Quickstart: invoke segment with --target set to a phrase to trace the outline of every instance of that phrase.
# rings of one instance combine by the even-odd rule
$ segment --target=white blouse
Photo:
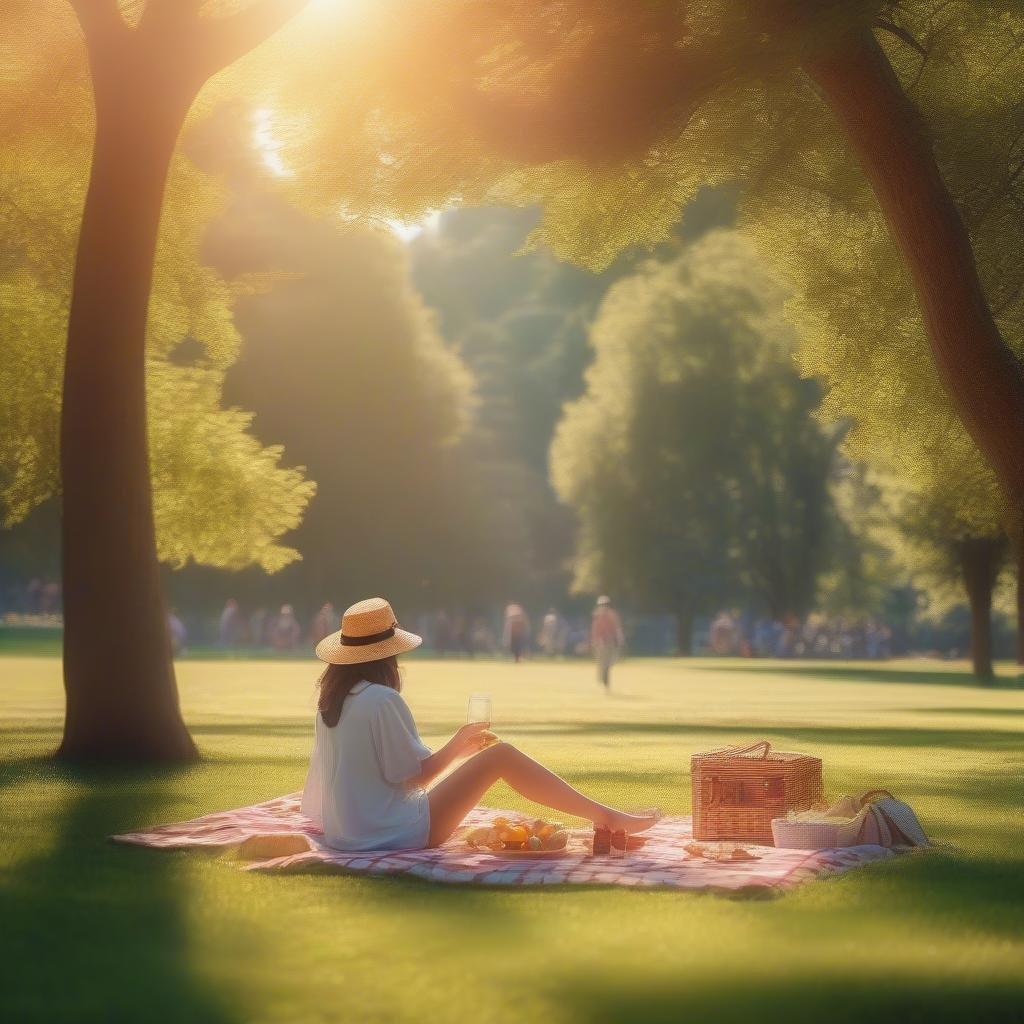
[[[427,846],[430,824],[428,799],[423,789],[407,785],[421,772],[421,761],[432,753],[420,739],[410,710],[399,693],[388,686],[361,681],[348,692],[338,724],[329,728],[317,712],[313,751],[301,803],[302,812],[323,828],[325,843],[336,849],[350,851],[402,849],[421,849]]]

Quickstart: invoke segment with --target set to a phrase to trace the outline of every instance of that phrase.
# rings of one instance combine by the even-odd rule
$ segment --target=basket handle
[[[886,789],[881,788],[868,791],[862,794],[859,798],[858,802],[861,809],[872,802],[872,798],[883,795],[891,799],[895,799],[892,793]]]
[[[752,743],[746,746],[740,746],[729,748],[724,748],[715,752],[717,756],[734,755],[739,755],[752,752],[759,748],[763,748],[761,755],[762,759],[766,759],[772,748],[769,741],[763,740]]]

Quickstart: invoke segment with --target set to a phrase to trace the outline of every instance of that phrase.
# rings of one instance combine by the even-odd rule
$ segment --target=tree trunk
[[[70,759],[181,761],[197,755],[180,713],[157,560],[148,457],[145,381],[145,334],[155,250],[168,164],[187,108],[133,87],[122,78],[112,85],[96,82],[97,125],[91,176],[81,228],[70,313],[61,426],[61,466],[63,489],[64,678],[67,700],[64,734],[58,755]]]
[[[96,112],[96,129],[91,174],[81,226],[70,308],[61,423],[62,543],[65,629],[64,633],[65,729],[58,755],[70,759],[177,761],[192,759],[197,753],[180,713],[156,550],[148,456],[145,379],[147,315],[163,196],[170,160],[186,115],[204,82],[266,39],[304,7],[307,0],[257,0],[226,16],[200,18],[200,4],[173,0],[148,0],[135,23],[126,23],[116,0],[71,0],[87,43]]]
[[[939,374],[963,423],[992,466],[1017,509],[1024,507],[1024,371],[998,330],[979,279],[969,235],[941,175],[924,126],[879,44],[868,29],[841,36],[828,53],[804,65],[840,122],[877,197],[913,281]]]
[[[1017,662],[1018,666],[1024,666],[1024,538],[1019,538],[1016,553],[1016,567],[1017,571],[1016,590],[1016,640]]]
[[[988,683],[994,679],[991,644],[991,617],[992,595],[1005,549],[1005,541],[1001,538],[972,538],[958,543],[961,568],[970,606],[971,624],[970,646],[973,671],[979,682]]]

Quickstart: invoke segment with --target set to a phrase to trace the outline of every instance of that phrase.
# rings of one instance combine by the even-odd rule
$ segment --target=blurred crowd
[[[339,627],[339,617],[332,603],[326,601],[311,620],[304,625],[299,619],[292,605],[285,603],[276,611],[260,605],[247,614],[236,599],[229,597],[220,615],[217,634],[218,644],[225,649],[258,648],[286,651],[314,645]]]
[[[48,618],[60,617],[62,605],[62,591],[60,582],[56,580],[46,580],[39,578],[33,578],[27,581],[11,581],[3,587],[2,602],[4,611],[7,615]]]
[[[520,603],[510,602],[499,616],[441,608],[418,616],[415,627],[424,638],[426,648],[439,656],[496,656],[503,653],[515,661],[534,656],[552,658],[596,656],[600,660],[602,646],[618,651],[627,646],[622,624],[607,597],[601,597],[593,611],[565,613],[554,606],[532,616]],[[870,617],[859,618],[812,613],[803,618],[758,616],[735,609],[724,609],[694,628],[693,651],[721,656],[871,660],[886,659],[892,656],[893,630],[882,620]],[[284,652],[307,650],[339,627],[340,614],[331,602],[325,602],[314,615],[303,621],[289,602],[273,608],[262,605],[245,610],[236,598],[227,599],[216,622],[189,619],[201,645],[209,644],[213,632],[216,644],[224,650],[257,649]],[[35,578],[6,585],[0,598],[7,624],[60,625],[62,591],[58,581]],[[167,617],[175,654],[187,651],[190,629],[176,608]],[[664,639],[643,645],[645,653],[671,653],[671,628],[652,631]],[[631,620],[631,635],[636,634],[645,620]]]
[[[885,659],[891,657],[892,629],[885,623],[873,618],[856,619],[813,613],[802,619],[792,615],[779,619],[746,615],[736,610],[722,610],[712,619],[708,631],[706,647],[713,654],[724,656],[872,660]]]
[[[495,656],[503,652],[516,661],[536,655],[548,657],[590,656],[604,637],[621,647],[624,641],[621,623],[608,598],[602,598],[593,613],[565,615],[552,606],[534,620],[519,603],[509,603],[500,618],[482,613],[471,614],[442,608],[417,616],[414,627],[424,638],[426,648],[439,656]],[[288,651],[311,647],[339,627],[340,615],[331,601],[324,603],[312,618],[304,622],[289,603],[274,611],[262,606],[246,611],[235,598],[228,599],[220,613],[216,631],[216,645],[226,650],[257,649]],[[175,609],[170,610],[169,628],[178,654],[188,646],[188,630]]]
[[[225,650],[234,651],[249,649],[285,652],[306,651],[339,627],[340,617],[331,602],[325,602],[311,619],[304,624],[291,604],[285,602],[277,611],[261,604],[250,610],[245,610],[236,598],[228,598],[216,623],[216,645]],[[186,651],[189,638],[189,629],[175,608],[169,611],[168,624],[175,655]]]
[[[470,656],[507,653],[515,662],[536,654],[551,658],[571,656],[588,656],[591,652],[591,615],[565,615],[556,608],[550,607],[535,619],[518,602],[506,605],[500,624],[483,614],[472,615],[440,609],[419,619],[418,626],[427,646],[440,656],[459,654]]]
[[[440,656],[448,654],[497,654],[501,650],[515,661],[534,655],[555,658],[571,656],[593,657],[605,642],[621,648],[625,646],[623,627],[608,598],[602,596],[592,614],[565,614],[552,606],[537,619],[532,619],[523,607],[515,602],[506,607],[501,628],[496,630],[484,616],[468,617],[441,609],[418,622],[427,646]],[[722,610],[701,628],[695,630],[693,650],[722,656],[867,660],[888,659],[892,654],[893,631],[885,622],[872,617],[856,618],[813,613],[803,618],[791,615],[780,619],[753,615],[736,610]],[[671,653],[672,630],[662,631],[664,645],[660,651],[647,649],[644,653]]]

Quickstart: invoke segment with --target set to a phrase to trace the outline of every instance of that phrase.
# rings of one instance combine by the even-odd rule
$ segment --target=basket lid
[[[705,752],[694,753],[691,758],[693,762],[728,760],[734,758],[741,758],[752,761],[783,762],[792,762],[802,760],[821,761],[812,755],[800,752],[784,751],[774,749],[769,741],[763,740],[744,746],[737,746],[718,748]]]

